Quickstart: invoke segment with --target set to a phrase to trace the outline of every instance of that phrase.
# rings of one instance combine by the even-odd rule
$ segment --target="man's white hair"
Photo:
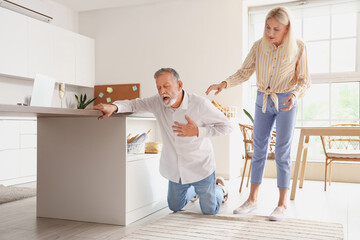
[[[180,77],[176,70],[172,68],[163,68],[159,69],[159,70],[155,72],[154,77],[156,79],[161,75],[167,73],[171,73],[173,77],[173,78],[177,83],[180,79]]]

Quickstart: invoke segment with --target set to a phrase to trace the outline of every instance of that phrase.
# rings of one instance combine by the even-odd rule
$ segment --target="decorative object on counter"
[[[137,136],[131,137],[132,136],[131,132],[127,137],[127,144],[132,143],[139,135],[140,134],[135,135]]]
[[[247,110],[243,109],[244,112],[247,117],[251,120],[252,124],[254,124],[254,120],[252,116]]]
[[[65,83],[58,83],[58,92],[61,103],[61,108],[63,108],[63,98],[64,98],[66,93],[65,88]]]
[[[68,97],[66,98],[65,99],[65,104],[66,108],[72,109],[76,109],[77,107],[77,103],[75,101],[71,101],[74,99]]]
[[[77,107],[77,109],[84,109],[90,104],[97,99],[96,97],[92,99],[90,99],[87,101],[86,102],[87,97],[85,93],[84,97],[81,93],[80,98],[79,100],[79,98],[75,93],[75,98],[78,104]]]
[[[135,135],[137,136],[131,137],[131,132],[127,137],[127,149],[128,153],[145,153],[145,142],[147,139],[152,129],[151,128],[148,132],[140,134]]]
[[[162,143],[160,142],[146,142],[145,145],[145,153],[148,154],[159,154],[162,150]]]
[[[224,107],[220,104],[214,100],[213,99],[212,104],[216,107],[222,112],[223,112],[226,117],[231,118],[236,118],[238,114],[237,113],[237,107],[235,106],[228,106]]]
[[[140,85],[139,83],[135,83],[133,84],[127,84],[105,85],[95,85],[94,90],[94,96],[98,98],[95,100],[94,105],[96,105],[102,103],[104,104],[112,102],[119,100],[128,100],[135,99],[140,97]]]
[[[36,74],[34,80],[31,98],[30,105],[30,106],[51,107],[52,105],[53,95],[55,87],[55,82],[56,82],[54,78],[39,74]]]

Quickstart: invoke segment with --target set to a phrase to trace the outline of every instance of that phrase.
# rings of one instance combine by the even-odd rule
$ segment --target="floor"
[[[170,211],[166,208],[125,227],[119,226],[72,221],[55,219],[40,218],[36,218],[36,198],[34,197],[0,205],[0,240],[37,239],[58,239],[91,240],[98,239],[111,240],[120,238],[142,226],[154,221],[170,213]],[[296,200],[288,202],[288,217],[331,222],[337,222],[343,224],[344,228],[344,239],[349,240],[355,240],[360,239],[360,230],[359,226],[360,218],[360,184],[342,183],[333,182],[326,192],[323,191],[323,182],[309,181],[304,181],[304,188],[297,191]],[[264,179],[259,196],[259,208],[253,214],[268,216],[277,205],[278,192],[275,179]],[[249,188],[244,188],[242,194],[238,193],[240,179],[234,179],[228,182],[229,194],[229,200],[222,207],[219,214],[232,214],[232,210],[246,200],[249,192]],[[186,206],[187,210],[201,212],[197,201]],[[30,183],[22,186],[35,186],[35,183]]]

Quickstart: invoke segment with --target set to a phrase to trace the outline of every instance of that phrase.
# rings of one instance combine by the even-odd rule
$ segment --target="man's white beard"
[[[164,94],[160,97],[162,98],[162,102],[165,106],[166,107],[170,107],[175,104],[176,100],[177,100],[177,96],[171,97],[170,95]],[[169,100],[165,101],[163,100],[164,98],[165,97],[171,98]]]

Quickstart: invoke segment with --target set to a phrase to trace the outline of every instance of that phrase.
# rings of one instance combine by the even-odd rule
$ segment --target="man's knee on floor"
[[[170,210],[176,212],[182,210],[182,209],[184,206],[185,205],[176,201],[169,201],[168,199],[168,206]]]
[[[202,213],[205,215],[216,215],[218,211],[217,211],[214,209],[205,209],[207,210],[202,210]]]
[[[218,208],[215,206],[213,207],[209,207],[203,208],[205,207],[200,207],[203,214],[206,215],[216,215],[218,212],[220,208]]]

